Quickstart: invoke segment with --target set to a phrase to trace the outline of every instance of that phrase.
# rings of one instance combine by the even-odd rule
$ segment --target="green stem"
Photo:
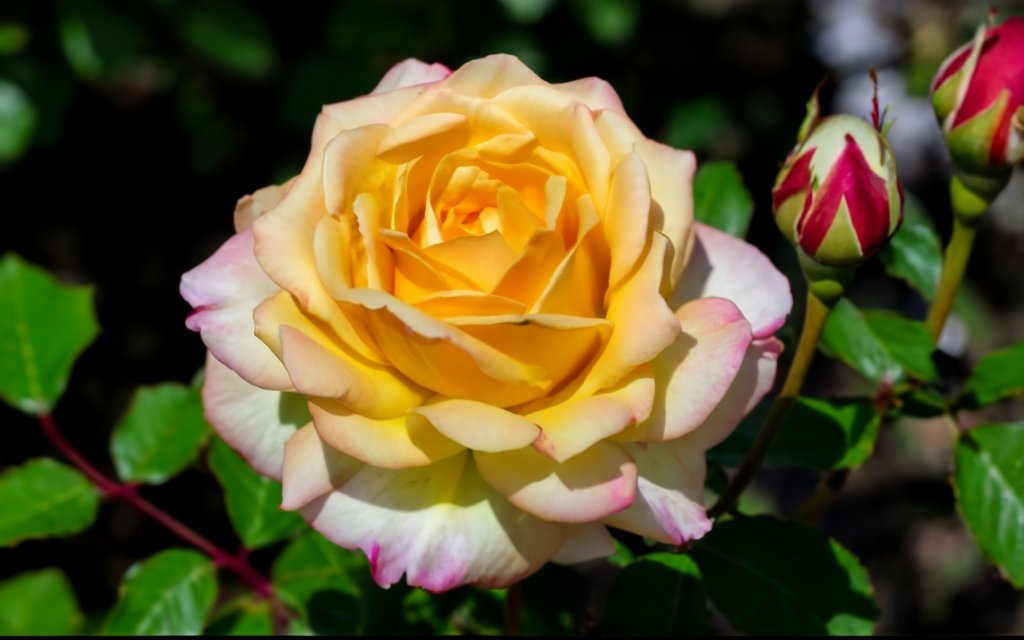
[[[773,403],[764,426],[725,490],[713,507],[708,512],[709,517],[714,518],[732,509],[735,503],[756,474],[768,451],[778,436],[801,390],[825,323],[831,307],[812,294],[808,292],[804,322],[799,341],[783,387]]]
[[[977,181],[967,180],[976,187],[970,188],[959,174],[953,176],[950,187],[950,197],[954,218],[952,235],[945,251],[942,274],[936,295],[926,319],[926,326],[937,342],[953,305],[954,299],[962,281],[973,246],[979,219],[986,211],[991,201],[1002,187],[979,191]]]
[[[973,246],[977,228],[975,221],[963,221],[958,217],[954,217],[952,237],[945,251],[941,280],[926,319],[926,327],[937,341],[953,306],[956,294],[962,281]]]

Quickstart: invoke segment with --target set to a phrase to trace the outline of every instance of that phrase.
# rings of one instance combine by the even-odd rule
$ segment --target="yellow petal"
[[[424,155],[429,151],[453,150],[465,145],[469,138],[470,132],[469,119],[464,115],[456,113],[442,113],[427,114],[410,119],[388,133],[379,143],[376,150],[378,157],[394,164],[404,163]]]
[[[632,502],[636,493],[637,470],[632,458],[618,445],[601,442],[566,462],[558,463],[531,448],[495,453],[474,452],[474,457],[481,475],[488,483],[508,498],[511,503],[523,510],[545,520],[569,523],[584,523],[599,520],[628,507]]]
[[[400,417],[384,419],[373,419],[348,410],[340,404],[318,399],[310,402],[309,408],[318,434],[330,447],[375,467],[397,469],[427,465],[459,453],[464,447],[443,435],[422,416],[412,413]]]
[[[312,501],[344,484],[363,467],[363,463],[339,452],[326,445],[317,432],[313,424],[308,424],[292,435],[284,445],[284,458],[281,475],[282,489],[281,509],[292,510],[299,509]]]
[[[354,289],[346,293],[345,301],[364,310],[367,323],[389,363],[415,382],[444,396],[476,400],[501,407],[517,404],[544,395],[553,383],[543,369],[517,360],[448,323],[441,322],[380,291],[365,289]]]
[[[474,401],[454,399],[448,399],[415,408],[413,412],[420,414],[429,420],[437,430],[458,443],[472,450],[492,452],[519,449],[530,445],[540,434],[539,428],[529,420],[500,408]]]
[[[543,431],[533,446],[539,451],[559,462],[563,462],[587,449],[595,443],[621,432],[645,420],[650,415],[655,393],[655,380],[649,367],[638,367],[637,371],[625,379],[617,387],[587,398],[569,400],[526,415],[527,419],[538,425]]]

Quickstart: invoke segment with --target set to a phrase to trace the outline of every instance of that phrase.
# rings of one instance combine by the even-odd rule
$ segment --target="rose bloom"
[[[497,587],[519,581],[547,562],[573,563],[608,555],[615,549],[609,526],[677,545],[702,537],[710,528],[703,501],[706,450],[726,437],[772,386],[781,343],[773,337],[792,307],[788,282],[755,247],[693,220],[694,155],[648,140],[629,119],[612,87],[597,78],[549,85],[512,56],[498,55],[471,62],[456,71],[407,59],[389,71],[371,95],[324,107],[314,126],[310,155],[298,176],[240,199],[235,212],[236,235],[181,280],[182,295],[196,309],[186,322],[209,347],[203,393],[208,421],[256,470],[283,483],[283,509],[297,510],[330,541],[365,552],[377,582],[387,587],[405,575],[409,584],[441,592],[467,583]]]

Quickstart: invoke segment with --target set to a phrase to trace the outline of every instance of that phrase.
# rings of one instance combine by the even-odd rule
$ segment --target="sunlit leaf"
[[[235,452],[221,440],[216,439],[210,448],[208,458],[210,466],[224,490],[228,514],[236,531],[248,549],[256,549],[272,544],[306,528],[305,523],[297,513],[280,510],[282,496],[280,483],[257,473]]]
[[[826,323],[821,340],[820,347],[826,354],[847,364],[871,381],[877,383],[894,383],[905,379],[909,374],[923,381],[933,381],[938,375],[931,357],[935,349],[934,341],[924,325],[890,311],[878,310],[860,311],[849,299],[843,298],[833,308]]]
[[[115,428],[111,440],[111,453],[119,476],[124,482],[159,484],[176,475],[195,460],[210,431],[204,418],[202,400],[198,390],[176,383],[166,383],[158,386],[140,388],[136,393],[126,413]]]
[[[90,526],[95,518],[99,503],[99,493],[92,483],[79,471],[49,458],[38,458],[8,469],[0,476],[0,546],[12,546],[24,540],[69,535],[80,532]]]
[[[208,615],[215,601],[218,587],[213,563],[205,556],[195,551],[171,548],[132,566],[125,575],[118,600],[107,621],[105,632],[111,635],[197,635],[203,630]]]
[[[50,411],[63,391],[75,359],[97,334],[99,329],[93,312],[91,287],[62,285],[40,268],[28,264],[10,252],[0,259],[0,343],[0,399],[27,413],[42,414]]]
[[[990,424],[975,428],[959,437],[955,449],[955,468],[953,478],[960,511],[985,554],[998,564],[1017,588],[1024,588],[1024,423],[1011,424]]]
[[[695,563],[685,554],[656,553],[644,556],[624,570],[612,585],[605,608],[602,630],[605,634],[655,636],[704,635],[707,631],[706,598],[700,571]]]
[[[83,621],[73,589],[64,574],[57,568],[48,568],[38,571],[21,573],[0,583],[0,635],[9,636],[43,635],[52,636],[72,635],[78,633]]]
[[[867,573],[856,558],[837,542],[819,531],[794,522],[781,521],[768,515],[717,522],[711,532],[694,546],[690,554],[700,568],[706,590],[716,607],[740,633],[763,635],[871,635],[878,614]]]

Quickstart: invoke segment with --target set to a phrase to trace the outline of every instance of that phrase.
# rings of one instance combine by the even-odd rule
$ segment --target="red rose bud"
[[[969,187],[990,199],[995,197],[1005,184],[1012,166],[1024,161],[1024,19],[1012,16],[999,26],[981,25],[974,40],[952,54],[941,66],[932,84],[932,100],[958,172]]]
[[[804,139],[790,155],[778,177],[773,192],[773,209],[777,225],[786,237],[814,262],[827,267],[845,268],[858,266],[884,245],[901,224],[903,216],[903,193],[897,175],[892,150],[882,134],[867,121],[848,115],[837,115],[818,120],[816,102],[813,98],[807,121],[800,131]]]

